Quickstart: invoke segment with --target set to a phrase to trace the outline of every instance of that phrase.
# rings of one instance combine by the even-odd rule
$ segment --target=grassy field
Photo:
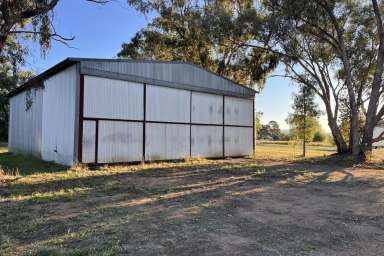
[[[367,164],[362,165],[327,155],[334,153],[334,148],[326,145],[311,145],[308,152],[311,160],[300,159],[299,145],[292,154],[292,145],[283,142],[273,143],[258,143],[256,158],[252,159],[201,160],[124,166],[105,166],[93,170],[80,166],[68,168],[28,157],[11,155],[3,148],[0,153],[0,255],[193,255],[380,255],[384,250],[384,218],[383,211],[384,179],[383,160],[377,159],[375,165]],[[382,156],[382,151],[374,151],[378,156]]]
[[[297,141],[258,141],[256,148],[256,159],[271,160],[298,160],[303,159],[302,154],[302,143]],[[307,152],[306,157],[309,158],[325,157],[336,153],[336,147],[325,143],[308,143],[307,148]],[[384,147],[379,149],[374,149],[370,158],[369,161],[373,163],[379,163],[384,162]]]
[[[282,160],[293,160],[302,158],[302,143],[297,141],[258,141],[256,144],[256,158],[259,159]],[[319,143],[308,143],[306,156],[309,158],[314,157],[320,157],[330,155],[336,153],[336,148],[331,145]]]

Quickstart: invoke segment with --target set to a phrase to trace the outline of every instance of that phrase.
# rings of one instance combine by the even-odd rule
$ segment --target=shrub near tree
[[[272,120],[268,124],[264,125],[262,125],[260,130],[258,138],[262,140],[280,140],[281,138],[281,131],[279,126],[277,122]]]

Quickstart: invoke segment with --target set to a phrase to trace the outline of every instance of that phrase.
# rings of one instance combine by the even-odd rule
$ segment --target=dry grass
[[[378,148],[373,150],[372,155],[370,159],[371,162],[378,163],[384,163],[384,148]]]
[[[270,141],[258,141],[256,144],[256,154],[254,158],[264,160],[295,160],[302,159],[302,146],[301,142],[295,141],[276,141],[278,142]],[[320,157],[331,155],[336,153],[336,149],[334,146],[326,144],[310,143],[307,146],[307,158]]]

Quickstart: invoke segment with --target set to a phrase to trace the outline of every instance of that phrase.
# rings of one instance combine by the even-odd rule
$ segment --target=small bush
[[[324,142],[326,139],[326,135],[323,133],[319,131],[318,131],[314,134],[313,141],[314,142]]]

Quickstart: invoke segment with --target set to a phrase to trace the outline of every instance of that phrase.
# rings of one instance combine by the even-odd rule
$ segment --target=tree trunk
[[[326,101],[323,99],[327,113],[328,125],[331,131],[334,141],[336,145],[338,154],[345,154],[349,152],[348,146],[343,137],[340,128],[338,127],[336,117],[334,117],[331,105]]]
[[[378,35],[380,43],[379,46],[376,66],[370,97],[366,118],[362,143],[367,151],[372,151],[373,132],[378,120],[377,112],[380,99],[380,93],[382,86],[382,78],[384,67],[384,30],[382,22],[381,13],[377,2],[378,1],[374,0],[372,1],[378,28]],[[365,152],[361,152],[364,157],[365,157]]]
[[[348,93],[350,109],[351,111],[351,126],[350,128],[351,132],[350,133],[351,137],[350,144],[352,153],[355,157],[360,156],[360,146],[359,137],[360,139],[359,132],[359,110],[356,101],[356,97],[352,80],[352,75],[350,63],[346,53],[343,43],[342,45],[342,59],[343,61],[346,74],[346,84]]]

